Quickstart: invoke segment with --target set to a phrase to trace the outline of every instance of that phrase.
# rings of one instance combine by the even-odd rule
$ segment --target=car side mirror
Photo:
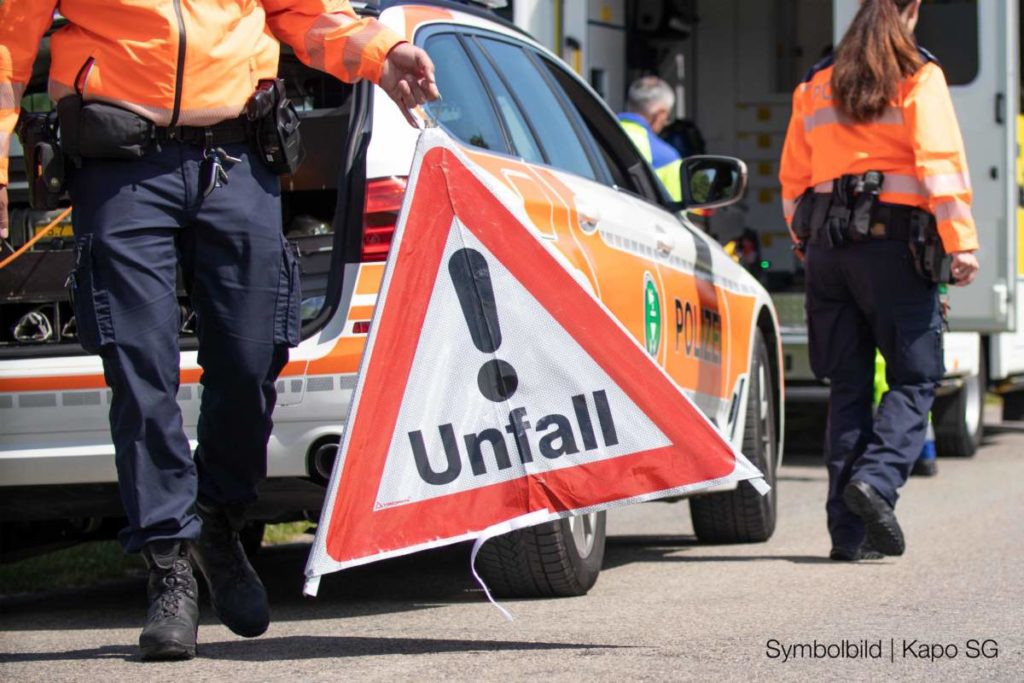
[[[720,156],[700,155],[685,158],[681,163],[681,173],[682,195],[686,208],[714,208],[730,205],[740,200],[745,192],[748,176],[747,168],[744,162],[736,158]]]

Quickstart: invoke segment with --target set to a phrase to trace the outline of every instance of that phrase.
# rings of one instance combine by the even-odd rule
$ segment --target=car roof
[[[367,10],[375,9],[379,12],[399,5],[413,5],[434,7],[470,15],[496,23],[519,34],[524,37],[530,37],[527,32],[510,21],[498,14],[482,2],[471,0],[369,0],[363,4]]]
[[[552,61],[561,64],[566,74],[575,80],[613,119],[615,114],[589,84],[554,52],[534,39],[529,33],[512,24],[492,11],[477,5],[447,0],[383,0],[367,10],[410,40],[420,29],[446,25],[486,30],[529,46]],[[406,174],[410,163],[417,133],[405,123],[397,109],[385,106],[374,108],[374,130],[389,130],[386,142],[375,134],[371,139],[366,176],[372,178]],[[424,8],[442,12],[411,13],[416,16],[416,24],[406,25],[407,15],[405,9]]]

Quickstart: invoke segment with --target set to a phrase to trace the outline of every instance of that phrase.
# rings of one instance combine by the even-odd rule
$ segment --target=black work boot
[[[241,506],[216,506],[197,502],[197,511],[202,521],[202,529],[198,540],[190,543],[190,554],[206,579],[215,611],[221,622],[237,635],[255,638],[265,632],[269,625],[269,608],[266,590],[247,558],[240,541],[239,532],[244,524],[244,515]]]
[[[898,556],[904,554],[905,542],[902,530],[891,506],[874,487],[864,481],[852,480],[843,490],[843,500],[848,508],[863,519],[865,524],[868,544],[876,551],[888,556]]]
[[[199,612],[197,600],[197,585],[183,542],[170,540],[149,542],[141,551],[149,569],[147,592],[149,604],[146,623],[139,640],[143,660],[165,660],[188,659],[195,658]]]
[[[871,546],[869,542],[865,541],[860,547],[852,548],[841,546],[835,546],[830,550],[829,559],[834,561],[847,562],[856,562],[864,560],[876,560],[883,559],[885,556]]]

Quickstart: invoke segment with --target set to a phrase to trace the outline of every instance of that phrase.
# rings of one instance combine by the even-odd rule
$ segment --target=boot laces
[[[187,561],[183,559],[176,559],[170,570],[159,579],[161,590],[157,598],[157,603],[162,617],[169,617],[177,615],[180,611],[182,602],[185,597],[195,598],[189,579],[189,567]]]

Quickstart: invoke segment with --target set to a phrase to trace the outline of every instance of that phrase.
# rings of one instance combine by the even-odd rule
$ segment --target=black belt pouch
[[[126,109],[102,102],[83,102],[79,95],[69,95],[59,101],[57,106],[64,152],[73,158],[119,159],[126,160],[141,158],[154,144],[155,124]]]
[[[814,201],[814,193],[813,189],[807,189],[799,199],[797,205],[791,224],[793,232],[799,240],[805,242],[810,238],[812,231],[812,217]]]

